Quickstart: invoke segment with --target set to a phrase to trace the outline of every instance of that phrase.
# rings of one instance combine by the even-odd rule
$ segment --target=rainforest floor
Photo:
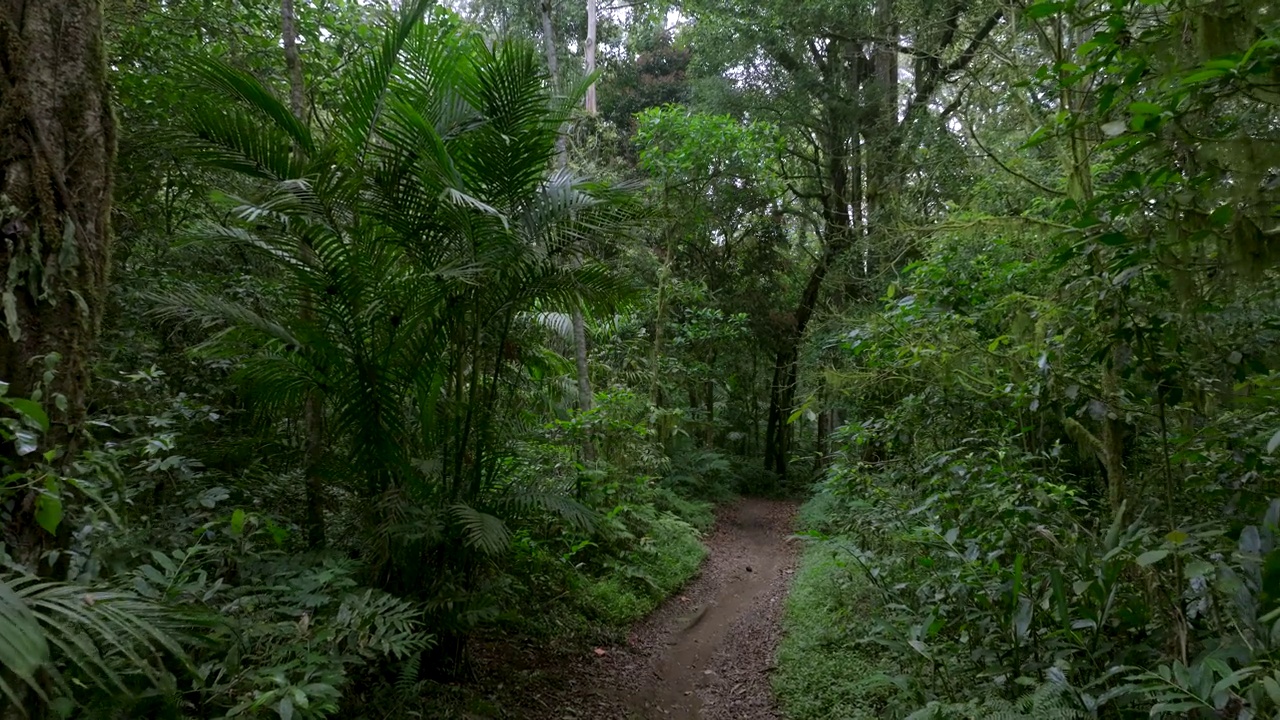
[[[769,679],[775,665],[785,601],[798,559],[799,541],[793,540],[795,502],[743,497],[719,511],[716,524],[704,540],[710,551],[698,575],[615,643],[585,647],[557,647],[497,639],[478,647],[475,686],[484,688],[484,699],[473,698],[467,711],[452,717],[545,720],[584,718],[604,720],[772,720],[780,718]]]

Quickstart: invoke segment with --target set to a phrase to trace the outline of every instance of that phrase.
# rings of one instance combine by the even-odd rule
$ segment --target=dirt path
[[[778,718],[768,675],[773,668],[783,604],[796,561],[796,543],[789,541],[795,507],[793,503],[744,498],[722,512],[717,526],[706,540],[711,551],[698,578],[636,628],[627,647],[608,650],[597,668],[597,717],[637,720],[771,720]]]
[[[474,643],[478,657],[475,687],[487,688],[481,697],[472,694],[468,710],[446,714],[449,718],[528,720],[779,720],[769,681],[778,645],[783,605],[795,567],[800,543],[789,541],[796,505],[789,502],[746,498],[720,510],[715,528],[703,539],[711,550],[697,577],[688,586],[630,631],[625,644],[595,648],[549,646],[531,639],[508,639]]]

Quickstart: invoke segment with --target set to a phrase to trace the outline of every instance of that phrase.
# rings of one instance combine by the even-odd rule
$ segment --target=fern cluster
[[[906,720],[1081,720],[1087,716],[1078,706],[1069,688],[1057,682],[1046,681],[1038,684],[1029,692],[1012,701],[999,697],[955,703],[932,702],[907,716]]]

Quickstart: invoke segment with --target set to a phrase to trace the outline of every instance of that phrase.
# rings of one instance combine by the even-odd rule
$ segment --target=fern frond
[[[555,514],[577,529],[587,532],[593,531],[598,514],[572,498],[561,494],[528,490],[519,490],[506,495],[500,504],[513,515],[528,514],[535,510],[539,510]]]

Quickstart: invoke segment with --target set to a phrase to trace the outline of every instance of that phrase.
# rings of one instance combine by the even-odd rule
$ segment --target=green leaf
[[[1151,716],[1154,717],[1165,714],[1182,713],[1205,708],[1203,703],[1196,701],[1180,701],[1178,702],[1163,702],[1153,705],[1150,710]]]
[[[292,720],[294,713],[294,706],[292,698],[285,696],[287,697],[282,698],[277,707],[278,712],[281,720]]]
[[[1280,430],[1277,430],[1273,435],[1267,444],[1266,449],[1266,453],[1273,453],[1277,447],[1280,447]]]
[[[1156,563],[1162,560],[1170,554],[1170,550],[1160,549],[1148,551],[1140,555],[1137,559],[1137,563],[1141,566],[1145,567]]]
[[[1029,599],[1021,596],[1018,600],[1018,606],[1013,618],[1013,626],[1015,637],[1020,640],[1027,639],[1033,613],[1033,606]]]
[[[1200,84],[1223,77],[1227,74],[1227,70],[1217,69],[1204,69],[1191,73],[1183,78],[1183,84],[1186,85]]]
[[[33,453],[38,449],[39,437],[34,431],[26,428],[15,427],[13,429],[16,454],[21,457]]]
[[[1230,688],[1232,688],[1261,669],[1255,666],[1242,668],[1234,671],[1217,682],[1213,687],[1212,694],[1219,694]]]
[[[1060,1],[1049,1],[1045,2],[1037,2],[1027,7],[1024,11],[1024,16],[1030,19],[1040,19],[1048,17],[1062,11],[1065,7],[1065,3]]]
[[[239,536],[243,532],[246,519],[246,514],[243,509],[236,509],[232,514],[230,521],[230,529],[233,535]]]
[[[50,426],[50,421],[47,415],[39,404],[28,399],[22,398],[8,398],[4,402],[20,414],[33,421],[44,431],[47,432]]]
[[[465,531],[468,545],[488,555],[496,555],[505,550],[510,544],[510,532],[500,518],[481,512],[465,504],[457,503],[451,507],[452,514]]]
[[[3,311],[6,323],[8,327],[10,339],[15,342],[21,339],[21,328],[18,315],[16,296],[12,290],[6,290],[0,297],[0,303],[3,307]]]
[[[30,608],[8,583],[0,578],[0,626],[5,630],[0,635],[0,666],[29,683],[37,672],[50,658],[50,650],[44,634],[39,625],[39,621]]]
[[[1212,575],[1215,569],[1213,564],[1205,560],[1199,559],[1194,559],[1187,563],[1184,569],[1183,573],[1186,578],[1203,577],[1208,577]]]
[[[1133,102],[1128,107],[1128,112],[1132,115],[1138,116],[1155,115],[1159,115],[1164,112],[1164,108],[1157,104],[1146,102]]]
[[[52,535],[56,535],[58,527],[63,517],[63,503],[57,494],[42,493],[36,498],[35,511],[35,519],[40,526]]]
[[[908,641],[908,645],[918,653],[926,658],[931,658],[929,651],[928,646],[920,640],[913,639]]]
[[[1267,676],[1262,679],[1262,684],[1269,698],[1273,704],[1280,705],[1280,685],[1273,676]]]

